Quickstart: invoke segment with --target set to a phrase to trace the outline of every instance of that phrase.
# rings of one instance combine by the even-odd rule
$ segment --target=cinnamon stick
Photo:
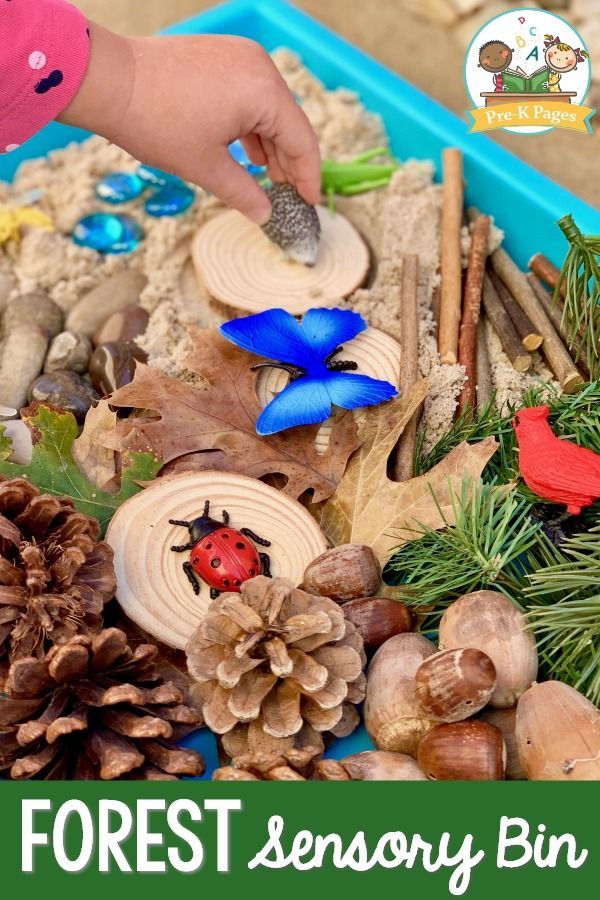
[[[480,414],[484,411],[491,399],[493,391],[491,371],[491,367],[487,342],[484,316],[480,316],[478,325],[477,348],[477,409]]]
[[[482,215],[475,220],[472,230],[465,286],[465,290],[458,348],[458,362],[465,367],[466,377],[459,400],[458,409],[461,414],[466,408],[475,409],[477,394],[477,369],[476,371],[478,325],[481,307],[483,282],[488,251],[489,236],[491,221],[489,217]]]
[[[492,254],[491,259],[494,270],[511,292],[518,303],[528,316],[535,327],[543,337],[542,351],[547,362],[565,393],[574,393],[582,387],[584,380],[566,349],[553,325],[536,296],[526,276],[503,249],[498,249]]]
[[[543,336],[537,332],[529,318],[519,305],[507,287],[490,267],[490,277],[498,295],[501,301],[505,307],[512,321],[524,347],[529,351],[533,351],[539,348],[543,341]]]
[[[461,231],[464,196],[463,175],[463,161],[461,151],[455,148],[446,148],[443,152],[443,202],[441,236],[441,284],[439,330],[439,343],[440,361],[444,364],[455,364],[458,358],[458,343],[462,304],[462,266]]]
[[[402,274],[401,303],[401,367],[399,385],[400,394],[404,396],[416,382],[419,374],[418,363],[418,314],[417,301],[419,268],[417,255],[407,255],[403,257]],[[417,433],[417,425],[421,410],[417,410],[406,426],[398,442],[393,469],[394,478],[398,481],[408,480],[414,476],[414,457]]]
[[[484,279],[482,300],[485,312],[501,342],[503,348],[515,370],[522,373],[528,370],[532,362],[531,356],[525,349],[508,313],[497,294],[490,277],[486,274]]]
[[[543,253],[537,253],[530,259],[529,266],[535,275],[551,287],[555,288],[560,278],[560,271]],[[565,281],[561,285],[560,293],[563,299],[566,295],[567,286]]]

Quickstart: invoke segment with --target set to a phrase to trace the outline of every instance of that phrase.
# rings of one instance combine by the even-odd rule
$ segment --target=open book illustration
[[[503,73],[503,83],[508,92],[515,93],[540,93],[548,91],[549,69],[545,65],[528,76],[520,66],[516,70],[508,69]]]

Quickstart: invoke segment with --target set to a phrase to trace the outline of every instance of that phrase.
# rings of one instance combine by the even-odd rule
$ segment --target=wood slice
[[[212,296],[230,306],[253,313],[276,307],[284,309],[297,316],[311,308],[329,306],[349,295],[365,281],[370,265],[369,251],[361,236],[346,218],[337,213],[333,214],[323,207],[317,207],[322,233],[316,265],[312,267],[287,259],[282,250],[269,240],[259,227],[235,210],[227,211],[203,225],[192,242],[192,255],[198,275]]]
[[[169,519],[189,520],[200,515],[206,498],[211,501],[211,516],[220,520],[223,508],[230,513],[232,529],[248,528],[272,543],[266,550],[270,555],[272,575],[288,577],[296,584],[301,584],[306,566],[327,549],[327,541],[308,511],[295,500],[257,480],[240,475],[215,471],[185,473],[158,479],[120,507],[110,523],[106,539],[114,551],[114,563],[117,576],[117,598],[124,611],[136,624],[161,641],[176,648],[184,648],[190,636],[205,615],[211,601],[208,587],[202,583],[200,595],[196,597],[181,565],[189,559],[189,552],[175,553],[170,549],[172,545],[187,543],[187,532],[181,527],[169,524]]]
[[[391,337],[378,329],[369,327],[346,345],[335,359],[352,360],[358,364],[357,372],[382,380],[388,381],[398,389],[400,373],[401,351],[399,344]],[[257,396],[263,408],[289,383],[289,376],[282,370],[270,368],[260,369],[256,384]],[[323,423],[316,436],[315,445],[318,453],[322,455],[327,451],[333,423],[330,417]]]

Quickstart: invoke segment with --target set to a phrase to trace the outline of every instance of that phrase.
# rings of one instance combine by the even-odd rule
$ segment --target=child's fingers
[[[286,173],[279,160],[275,144],[269,138],[263,137],[262,141],[266,154],[267,158],[268,174],[272,181],[277,182],[287,182],[288,180]]]
[[[228,206],[238,210],[258,224],[265,224],[271,216],[271,204],[265,192],[243,168],[234,161],[227,149],[223,148],[208,167],[199,182]]]
[[[275,131],[272,139],[277,151],[277,157],[283,169],[287,180],[294,184],[299,192],[308,203],[315,204],[319,202],[321,193],[321,164],[319,147],[317,137],[308,119],[291,94],[280,104]]]
[[[241,142],[249,158],[253,164],[260,166],[267,165],[268,157],[260,137],[258,135],[250,133],[243,138],[242,137]]]

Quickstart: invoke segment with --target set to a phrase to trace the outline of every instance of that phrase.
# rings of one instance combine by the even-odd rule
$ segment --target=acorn
[[[496,683],[496,672],[493,662],[487,654],[475,649],[457,649],[440,652],[426,659],[419,668],[415,677],[415,693],[422,708],[429,717],[448,723],[464,720],[482,709],[489,701]]]
[[[436,652],[435,645],[420,634],[406,633],[394,636],[384,643],[376,652],[367,671],[367,686],[363,712],[366,729],[377,749],[404,753],[415,757],[420,739],[437,723],[424,713],[415,696],[415,674],[424,660]]]
[[[326,551],[309,564],[304,573],[304,590],[310,594],[327,597],[341,603],[358,598],[370,597],[376,593],[381,583],[381,568],[370,546],[355,543],[341,545]]]
[[[509,708],[497,709],[489,707],[482,712],[480,718],[485,721],[497,727],[502,733],[506,748],[507,757],[506,761],[505,776],[506,780],[525,780],[526,776],[519,757],[516,735],[516,718],[517,706]]]
[[[526,618],[509,598],[497,591],[482,590],[462,596],[448,607],[442,617],[439,628],[439,650],[474,648],[486,653],[491,659],[496,669],[496,684],[489,701],[492,707],[507,708],[513,706],[524,691],[528,689],[536,677],[538,668],[538,659],[535,641],[532,632],[528,629]]]
[[[261,228],[269,239],[282,248],[290,259],[311,267],[316,263],[321,233],[321,228],[316,209],[305,201],[292,184],[276,183],[266,190],[272,205],[271,219]]]
[[[531,780],[600,781],[600,710],[575,689],[559,681],[549,681],[542,683],[536,683],[523,694],[518,703],[516,717],[516,741],[520,760],[527,778]]]
[[[420,742],[417,754],[417,763],[430,780],[448,781],[461,780],[503,780],[505,770],[506,752],[502,735],[499,729],[486,722],[475,720],[469,720],[461,722],[439,724],[429,731]]]
[[[341,763],[353,781],[424,781],[428,780],[413,757],[402,753],[373,750],[354,754],[342,759]]]
[[[342,609],[345,617],[354,624],[363,639],[366,652],[374,652],[387,640],[394,635],[412,631],[413,617],[411,610],[401,602],[386,598],[372,597],[364,597],[348,601],[343,604]]]

